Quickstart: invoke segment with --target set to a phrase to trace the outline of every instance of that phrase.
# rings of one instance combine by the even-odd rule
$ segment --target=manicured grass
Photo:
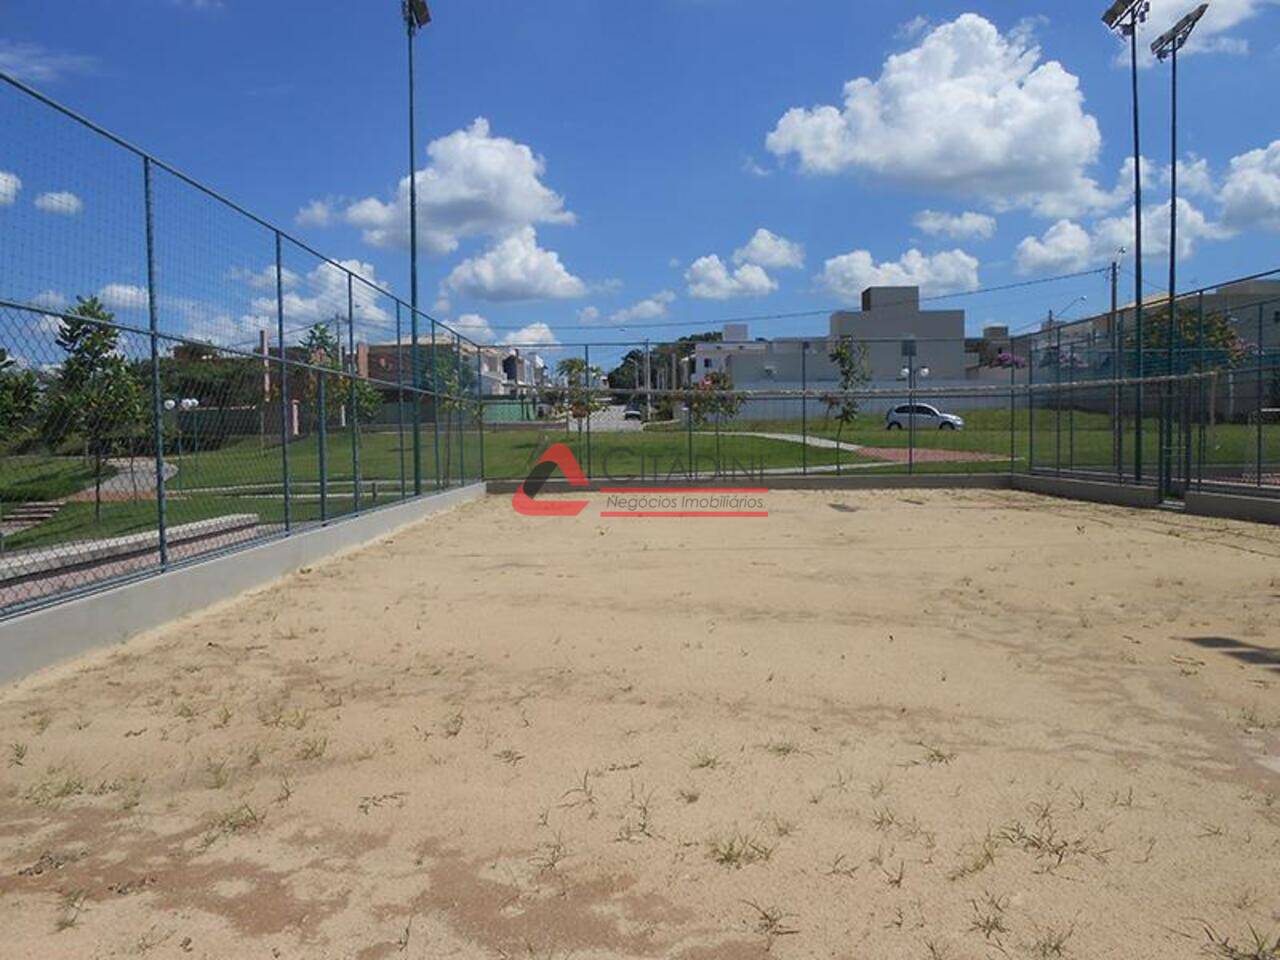
[[[688,438],[683,434],[652,432],[594,432],[588,441],[587,433],[554,428],[543,431],[486,431],[483,438],[485,475],[491,479],[523,478],[550,444],[564,442],[573,450],[582,467],[594,475],[632,476],[685,472],[689,455]],[[184,455],[170,489],[176,491],[243,486],[280,487],[282,474],[279,446],[263,447],[257,437],[230,444],[216,451]],[[835,464],[835,450],[806,449],[793,442],[721,436],[718,456],[724,464],[740,470],[798,468],[807,460],[810,465]],[[361,479],[386,481],[399,488],[401,447],[399,433],[361,433],[360,440]],[[480,464],[480,436],[475,430],[442,435],[441,466],[453,483],[478,479]],[[326,442],[326,476],[331,483],[350,483],[354,475],[350,431],[331,431]],[[313,436],[289,445],[290,475],[295,483],[319,483],[319,445]],[[701,470],[711,470],[718,454],[714,433],[694,435],[693,455]],[[424,483],[435,483],[434,433],[424,430],[421,441]],[[404,446],[407,477],[412,477],[412,438],[406,434]],[[842,463],[860,462],[867,459],[851,451],[842,451]]]
[[[37,456],[14,456],[0,455],[0,500],[7,503],[55,500],[69,496],[94,484],[94,472],[91,463],[80,458],[61,458]],[[104,464],[103,479],[114,476],[116,470]]]
[[[1114,462],[1114,439],[1111,418],[1105,414],[1037,409],[1033,420],[1026,410],[1016,412],[1011,436],[1008,410],[980,410],[963,412],[967,427],[962,431],[918,430],[885,430],[883,418],[868,415],[844,429],[841,441],[868,447],[906,448],[913,440],[918,449],[940,449],[988,453],[1008,461],[1012,439],[1014,457],[1026,464],[1033,461],[1037,467],[1055,466],[1110,467]],[[1257,426],[1244,424],[1218,424],[1204,429],[1204,465],[1246,465],[1256,460]],[[802,435],[800,420],[742,422],[722,425],[722,430]],[[1263,462],[1280,463],[1280,424],[1263,425]],[[1158,420],[1148,417],[1143,424],[1143,451],[1146,464],[1156,463],[1158,448]],[[817,418],[804,425],[807,435],[835,439],[839,424]],[[1124,423],[1122,439],[1124,460],[1131,463],[1136,439],[1133,420]],[[645,433],[684,432],[670,425],[652,424]],[[1200,428],[1192,429],[1193,460],[1199,462]],[[705,433],[715,429],[710,424],[695,428],[695,433]]]

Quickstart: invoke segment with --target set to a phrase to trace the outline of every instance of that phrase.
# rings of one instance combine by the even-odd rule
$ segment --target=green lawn
[[[94,477],[92,465],[84,459],[72,457],[60,458],[37,456],[14,456],[0,455],[0,501],[7,503],[55,500],[69,496],[93,484]],[[104,479],[114,475],[114,469],[104,466]]]
[[[724,424],[718,442],[713,424],[689,431],[658,423],[638,432],[595,432],[588,441],[586,433],[555,427],[540,431],[486,430],[483,437],[485,476],[498,480],[525,477],[541,452],[554,442],[566,442],[594,479],[680,478],[688,471],[691,440],[695,468],[705,476],[719,461],[725,474],[834,465],[836,452],[789,441],[725,435],[734,430],[801,435],[799,421]],[[177,476],[169,484],[168,522],[173,525],[234,513],[258,513],[263,523],[283,523],[281,450],[250,436],[216,450],[182,455]],[[1013,421],[1013,452],[1021,468],[1031,462],[1034,431],[1034,465],[1040,469],[1071,468],[1109,472],[1113,467],[1113,433],[1107,415],[1037,410],[1033,432],[1028,414],[1020,411]],[[5,539],[6,551],[81,539],[97,539],[154,529],[156,508],[153,500],[103,503],[101,520],[95,523],[93,503],[71,502],[53,520]],[[989,472],[1009,469],[1010,419],[1008,411],[968,411],[964,431],[916,431],[916,448],[983,452],[998,459],[982,462],[915,463],[917,472]],[[92,485],[91,469],[76,458],[8,457],[0,460],[0,494],[6,502],[62,498]],[[406,491],[412,493],[412,439],[396,432],[360,432],[362,506],[383,505],[399,498],[403,452]],[[300,522],[319,519],[319,442],[311,436],[289,445],[293,517]],[[327,437],[328,517],[334,518],[352,510],[353,457],[351,431],[334,429]],[[1205,466],[1250,464],[1255,458],[1256,426],[1232,424],[1205,428]],[[441,433],[441,469],[449,486],[479,480],[481,436],[476,430]],[[912,439],[908,431],[885,431],[881,418],[868,416],[844,431],[842,440],[854,446],[905,448]],[[435,433],[430,427],[421,434],[423,484],[428,492],[436,487]],[[849,449],[841,452],[841,464],[861,464],[858,473],[902,473],[905,463],[865,466],[875,459]],[[1280,423],[1264,426],[1264,461],[1280,465]],[[1144,459],[1156,463],[1157,426],[1154,418],[1144,423]],[[835,438],[838,424],[817,419],[806,425],[810,436]],[[1132,422],[1125,424],[1125,461],[1132,463],[1134,437]],[[1201,439],[1198,429],[1192,433],[1193,459],[1198,462]]]
[[[980,410],[964,412],[966,427],[962,431],[919,430],[913,435],[907,430],[885,430],[882,418],[868,415],[843,430],[842,442],[871,447],[905,448],[913,441],[918,449],[942,449],[985,453],[1001,458],[1007,464],[1012,443],[1014,457],[1024,464],[1032,462],[1033,443],[1035,467],[1106,469],[1114,467],[1114,439],[1111,418],[1105,414],[1047,410],[1037,410],[1033,421],[1025,409],[1015,414],[1011,436],[1009,410]],[[1220,424],[1204,429],[1204,466],[1250,464],[1256,459],[1257,426],[1243,424]],[[802,435],[800,420],[726,423],[721,431],[745,431]],[[1263,427],[1263,462],[1280,463],[1280,425],[1268,424]],[[1145,463],[1156,463],[1158,447],[1158,420],[1148,417],[1143,423],[1143,450]],[[818,418],[805,425],[808,435],[835,439],[839,424]],[[1124,460],[1131,465],[1136,439],[1133,420],[1127,420],[1123,432]],[[648,426],[646,433],[682,433],[684,429],[660,423]],[[1199,462],[1200,430],[1192,429],[1193,462]],[[695,428],[695,433],[712,432],[713,424]]]

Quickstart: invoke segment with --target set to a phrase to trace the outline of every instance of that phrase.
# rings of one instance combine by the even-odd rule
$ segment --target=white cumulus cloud
[[[1234,228],[1247,228],[1254,227],[1280,231],[1280,140],[1275,140],[1267,147],[1253,150],[1235,157],[1231,160],[1220,195],[1225,223]]]
[[[586,295],[586,284],[567,270],[556,253],[539,247],[534,227],[527,226],[504,238],[481,255],[465,260],[454,268],[443,284],[448,291],[481,300],[499,302],[527,300],[570,299]]]
[[[712,254],[695,260],[685,274],[689,295],[697,299],[724,300],[742,297],[756,297],[768,295],[778,289],[778,284],[757,264],[742,264],[731,273],[719,256]]]
[[[818,278],[819,283],[832,292],[851,299],[859,297],[866,288],[876,286],[917,286],[925,296],[971,290],[979,288],[979,260],[960,249],[926,255],[912,248],[896,261],[876,262],[869,251],[857,250],[826,260],[823,272]]]
[[[45,84],[54,82],[69,73],[81,73],[91,71],[96,64],[96,59],[88,56],[57,52],[34,43],[12,41],[0,38],[0,71],[32,84]]]
[[[931,236],[944,236],[954,239],[989,239],[995,235],[997,222],[994,217],[980,213],[968,211],[958,214],[952,214],[925,209],[916,215],[913,222],[918,229]]]
[[[1105,202],[1096,183],[1085,173],[1098,157],[1102,139],[1096,119],[1085,112],[1079,80],[1056,61],[1044,61],[1025,26],[1003,34],[983,16],[969,13],[930,29],[913,49],[888,57],[878,79],[858,78],[845,84],[843,104],[791,108],[765,140],[769,150],[780,157],[795,155],[804,171],[814,174],[861,172],[890,178],[916,187],[983,199],[1002,209],[1015,207],[1077,211],[1096,208]]]
[[[64,191],[48,192],[38,195],[34,202],[36,208],[44,212],[66,216],[74,216],[82,212],[84,205],[82,200],[73,193]]]
[[[467,128],[456,131],[428,145],[429,166],[415,172],[418,207],[419,242],[427,253],[444,254],[456,250],[462,238],[479,236],[502,237],[533,223],[572,224],[576,217],[565,209],[564,198],[541,182],[547,165],[529,146],[492,134],[488,120],[479,117]],[[363,229],[364,239],[373,246],[405,248],[409,243],[409,179],[405,177],[390,202],[371,196],[349,205],[343,215],[348,222]],[[321,218],[323,213],[315,201],[298,214]]]
[[[22,187],[22,181],[15,173],[0,170],[0,206],[10,206],[15,202]]]
[[[312,201],[300,209],[295,216],[295,223],[300,226],[328,227],[334,220],[336,215],[331,201],[317,199]]]
[[[1126,252],[1123,257],[1131,259],[1136,248],[1132,207],[1125,214],[1100,219],[1088,227],[1067,219],[1060,220],[1038,237],[1030,236],[1021,241],[1015,252],[1016,269],[1023,274],[1036,274],[1072,272],[1107,263],[1118,256],[1122,247]],[[1228,239],[1234,232],[1223,224],[1212,220],[1181,195],[1178,200],[1178,260],[1188,260],[1202,242]],[[1162,204],[1144,205],[1143,232],[1144,257],[1167,257],[1169,252],[1170,220],[1170,205],[1168,201]]]
[[[285,271],[286,289],[283,300],[286,324],[291,326],[329,321],[337,317],[346,320],[348,312],[348,271],[358,279],[351,286],[351,305],[354,319],[366,328],[357,335],[369,336],[373,331],[368,329],[370,325],[393,331],[393,319],[384,305],[385,298],[369,285],[379,283],[374,265],[355,259],[338,261],[338,266],[323,262],[304,277]],[[259,322],[274,323],[277,307],[275,294],[255,297],[251,302],[251,312]],[[269,265],[258,272],[245,271],[244,281],[253,289],[273,291],[275,286],[275,267]]]
[[[501,341],[502,345],[519,346],[551,346],[558,345],[559,341],[552,330],[545,322],[533,322],[520,329],[505,336]]]
[[[474,342],[484,345],[495,343],[495,335],[486,318],[478,314],[468,313],[460,316],[447,324],[451,329]]]
[[[147,289],[136,285],[117,283],[111,283],[106,285],[98,291],[97,297],[106,308],[113,310],[140,309],[146,308],[150,304]]]
[[[754,264],[767,269],[803,269],[805,256],[804,249],[800,244],[777,235],[764,228],[759,228],[746,245],[733,253],[733,263],[738,264]]]
[[[676,294],[669,290],[663,290],[635,304],[612,313],[609,318],[610,323],[623,324],[644,320],[656,319],[667,315],[671,304],[676,300]]]

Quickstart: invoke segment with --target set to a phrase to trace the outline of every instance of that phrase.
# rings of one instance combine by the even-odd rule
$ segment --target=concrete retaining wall
[[[1235,519],[1274,524],[1280,524],[1280,498],[1250,497],[1229,494],[1186,491],[1185,496],[1186,512],[1193,514],[1220,518]]]
[[[483,484],[473,485],[384,508],[290,536],[187,565],[0,622],[0,684],[9,683],[35,671],[99,647],[121,642],[132,636],[266,584],[305,565],[369,543],[441,511],[484,496]]]
[[[1153,508],[1159,506],[1160,499],[1154,487],[1127,485],[1062,477],[1016,474],[1010,478],[1013,489],[1044,495],[1138,508]]]
[[[944,474],[926,473],[911,475],[904,474],[856,475],[837,476],[828,473],[809,476],[767,476],[760,485],[771,490],[809,490],[942,489],[954,488],[983,489],[1010,489],[1010,476],[1005,473]],[[597,491],[601,488],[622,486],[633,488],[680,486],[685,480],[663,480],[655,481],[594,481],[590,488],[572,487],[564,480],[548,480],[541,490],[546,493],[581,493],[585,491]],[[757,486],[754,478],[740,477],[715,481],[703,479],[688,484],[700,488]],[[488,494],[509,496],[514,493],[522,481],[494,480],[487,483]]]

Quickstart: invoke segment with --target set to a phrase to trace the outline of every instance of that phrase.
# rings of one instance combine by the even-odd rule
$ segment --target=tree
[[[453,346],[441,345],[433,348],[431,367],[427,373],[429,387],[439,392],[432,398],[438,424],[441,413],[445,415],[444,423],[448,432],[445,448],[444,476],[448,478],[451,474],[453,445],[451,435],[455,413],[473,413],[479,420],[483,415],[483,405],[474,400],[477,381],[474,366],[469,362]]]
[[[10,356],[5,348],[0,347],[0,443],[7,447],[19,446],[31,431],[39,400],[39,387],[37,378],[34,372],[19,367],[16,360]]]
[[[142,386],[126,358],[119,351],[119,331],[110,325],[114,318],[96,297],[78,298],[77,306],[61,322],[57,343],[67,354],[58,376],[45,418],[45,435],[56,440],[69,433],[82,439],[87,457],[92,458],[95,496],[95,520],[101,519],[101,486],[107,460],[134,439],[143,422],[144,407]]]
[[[592,385],[604,374],[599,367],[589,366],[584,358],[570,357],[560,361],[557,366],[557,373],[564,382],[565,386],[563,401],[565,409],[577,422],[579,434],[581,434],[584,422],[590,415],[593,410],[601,409],[604,403],[594,392]]]
[[[829,359],[836,365],[839,377],[840,391],[834,410],[838,424],[836,442],[837,470],[840,462],[840,444],[844,428],[856,421],[860,411],[860,401],[855,392],[864,387],[871,380],[865,344],[853,341],[851,337],[841,337],[829,354]]]
[[[335,380],[334,375],[323,371],[338,371],[340,364],[340,350],[338,341],[330,326],[345,322],[345,318],[337,316],[327,323],[317,323],[310,327],[298,343],[302,353],[301,361],[309,367],[297,368],[299,375],[294,375],[290,385],[290,393],[303,407],[312,411],[312,430],[318,429],[322,415],[327,425],[330,415],[329,410],[322,411],[320,402],[322,389]],[[340,395],[337,407],[348,400]]]
[[[626,354],[615,368],[609,372],[607,377],[610,388],[616,391],[633,391],[641,385],[643,377],[645,355],[643,349],[632,349]]]
[[[1223,313],[1200,314],[1199,309],[1179,306],[1177,331],[1170,331],[1168,304],[1163,307],[1153,309],[1144,316],[1143,347],[1143,376],[1157,376],[1169,373],[1197,372],[1237,366],[1247,358],[1248,348],[1231,318]],[[1126,374],[1136,377],[1138,349],[1136,325],[1130,323],[1125,330],[1124,351]],[[1174,348],[1173,366],[1171,370],[1169,354],[1171,342]]]
[[[724,417],[734,418],[744,404],[744,398],[733,391],[732,379],[727,372],[713,372],[707,374],[690,395],[690,414],[694,423],[701,425],[714,417],[717,470],[721,461],[721,424]]]

